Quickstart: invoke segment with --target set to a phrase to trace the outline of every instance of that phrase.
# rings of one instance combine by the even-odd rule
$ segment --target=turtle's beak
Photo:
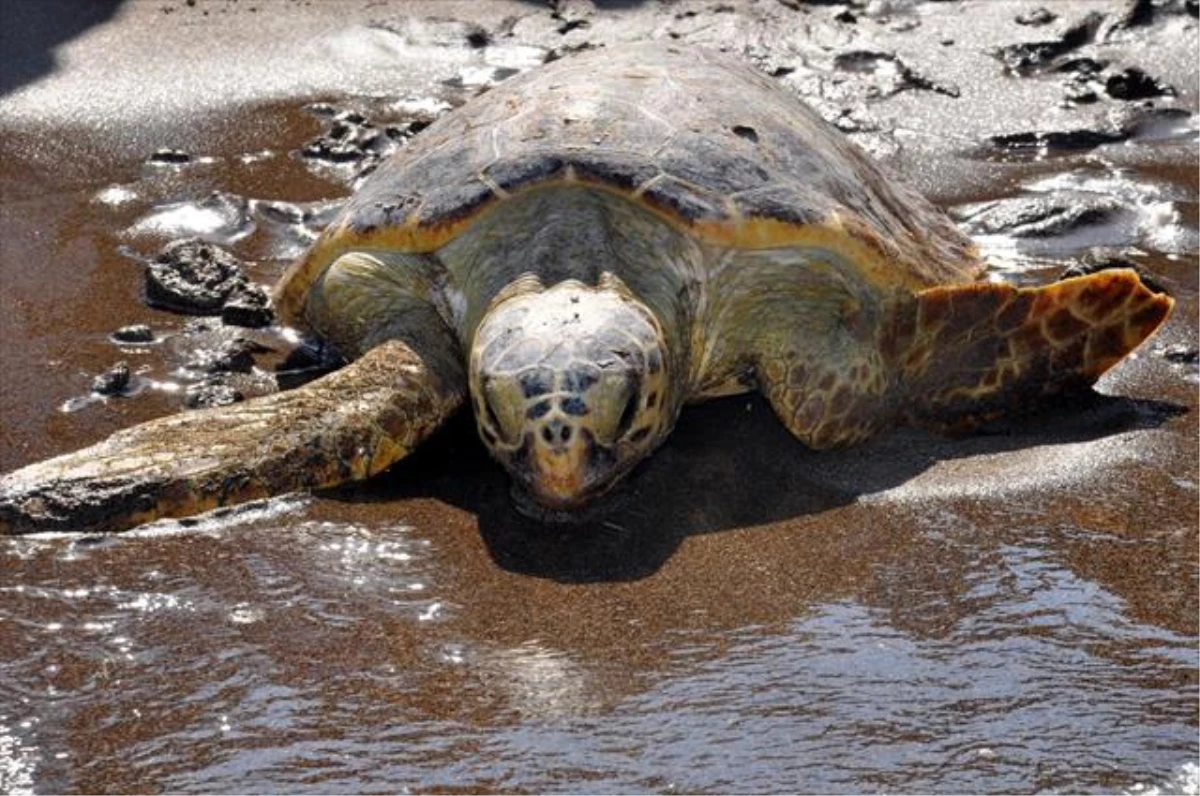
[[[605,490],[615,479],[612,454],[597,444],[589,430],[556,420],[546,425],[542,434],[529,436],[526,441],[527,465],[520,479],[537,502],[550,509],[575,509]]]
[[[570,508],[578,506],[585,499],[589,480],[590,463],[595,447],[590,434],[564,424],[552,423],[545,426],[545,439],[534,439],[531,460],[533,476],[530,486],[537,500],[551,508]]]

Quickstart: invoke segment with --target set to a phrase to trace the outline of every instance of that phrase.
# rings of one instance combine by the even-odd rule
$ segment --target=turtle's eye
[[[635,382],[631,387],[629,396],[618,422],[616,436],[619,438],[625,436],[630,430],[636,418],[641,399],[640,391]]]
[[[503,378],[486,378],[484,382],[483,394],[478,401],[477,416],[482,427],[491,432],[501,441],[509,445],[517,445],[522,437],[523,427],[523,411],[524,403],[520,386],[512,380]]]
[[[628,433],[636,422],[639,413],[641,397],[641,380],[636,374],[628,373],[605,374],[589,392],[590,426],[598,441],[606,445],[614,444]]]

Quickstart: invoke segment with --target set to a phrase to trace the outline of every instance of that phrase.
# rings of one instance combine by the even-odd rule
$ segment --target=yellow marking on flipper
[[[1170,313],[1174,302],[1169,296],[1149,290],[1132,269],[1115,269],[1034,288],[985,284],[930,289],[917,294],[916,324],[908,332],[908,351],[899,350],[899,367],[922,421],[965,430],[980,422],[1068,389],[1090,385],[1152,335]]]

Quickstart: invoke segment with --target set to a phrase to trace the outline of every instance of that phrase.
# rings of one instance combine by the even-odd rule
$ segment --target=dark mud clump
[[[243,394],[234,387],[219,379],[210,379],[191,385],[185,390],[184,405],[190,409],[196,409],[228,405],[244,400]]]
[[[1047,25],[1056,20],[1058,16],[1044,7],[1038,7],[1031,10],[1020,13],[1013,19],[1017,24],[1034,27]]]
[[[1020,159],[1052,153],[1068,153],[1088,151],[1103,146],[1140,138],[1151,140],[1187,134],[1186,122],[1192,115],[1182,108],[1158,107],[1148,104],[1131,103],[1119,106],[1095,127],[1082,127],[1069,129],[1024,131],[991,136],[986,141],[995,155]],[[1100,99],[1094,92],[1088,91],[1068,98],[1074,102],[1095,102]]]
[[[833,66],[840,70],[855,73],[866,73],[885,78],[885,84],[880,87],[881,95],[889,96],[905,90],[926,90],[956,98],[960,96],[960,89],[956,86],[934,80],[916,71],[893,53],[865,50],[853,50],[836,55]]]
[[[320,136],[307,144],[300,151],[305,158],[332,163],[354,163],[377,160],[385,157],[396,148],[397,142],[411,135],[413,131],[396,126],[379,127],[370,121],[361,113],[351,110],[338,111],[331,106],[320,104],[311,107],[312,112],[327,119],[326,128]]]
[[[1104,19],[1104,15],[1097,12],[1089,14],[1081,21],[1069,27],[1056,39],[1036,42],[1026,42],[1010,45],[1000,48],[993,53],[1007,68],[1020,75],[1029,75],[1049,68],[1055,60],[1093,41]]]
[[[176,312],[205,315],[221,315],[229,323],[252,327],[268,325],[273,318],[266,292],[262,287],[248,282],[242,261],[221,247],[194,238],[175,241],[167,245],[146,269],[146,299],[150,305]]]
[[[161,164],[178,165],[187,163],[191,161],[191,156],[187,153],[180,150],[164,148],[156,151],[149,156],[148,161],[154,164]]]
[[[253,369],[255,362],[254,355],[266,351],[264,347],[244,338],[239,337],[226,341],[212,348],[197,348],[183,365],[185,369],[213,374],[218,373],[248,373]]]
[[[95,377],[91,384],[91,392],[101,395],[110,396],[120,395],[129,389],[131,378],[131,371],[127,362],[123,361],[117,363],[104,373]]]
[[[1147,25],[1153,21],[1155,10],[1153,0],[1129,0],[1124,10],[1114,23],[1112,30],[1126,30]]]
[[[227,324],[251,328],[259,328],[269,325],[274,318],[267,290],[258,284],[249,283],[233,293],[224,304],[221,311],[221,318]]]
[[[154,341],[154,334],[150,327],[144,324],[134,324],[119,328],[110,335],[111,340],[119,344],[132,344],[149,343]]]
[[[1113,131],[1095,130],[1083,128],[1070,130],[1023,132],[993,136],[989,140],[993,147],[1007,152],[1054,151],[1066,152],[1090,150],[1106,144],[1122,142],[1129,137],[1129,133],[1123,130]]]
[[[1177,92],[1173,87],[1161,83],[1136,67],[1130,67],[1119,73],[1110,75],[1106,81],[1105,88],[1109,96],[1116,99],[1128,101],[1153,98],[1164,96],[1175,96]]]
[[[466,42],[468,46],[474,49],[481,49],[489,46],[492,42],[491,34],[487,30],[480,26],[476,25],[471,25],[465,37]]]
[[[1194,365],[1200,362],[1200,350],[1195,345],[1183,344],[1174,344],[1163,347],[1160,351],[1161,356],[1170,363],[1181,365]]]

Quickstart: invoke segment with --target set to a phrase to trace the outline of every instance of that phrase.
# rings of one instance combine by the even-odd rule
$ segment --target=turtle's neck
[[[656,314],[668,339],[668,347],[685,359],[691,347],[692,312],[700,280],[702,253],[691,238],[635,202],[610,191],[569,184],[536,188],[511,197],[483,213],[476,222],[436,253],[447,272],[446,292],[452,304],[459,337],[469,347],[480,322],[495,300],[526,292],[543,290],[570,279],[586,286],[597,286],[609,275],[615,276]]]

